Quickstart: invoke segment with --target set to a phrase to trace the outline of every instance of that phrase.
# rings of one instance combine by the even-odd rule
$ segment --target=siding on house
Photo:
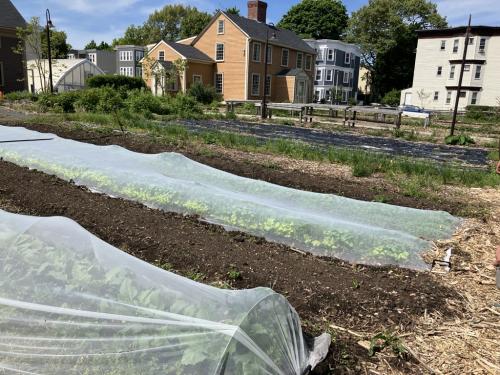
[[[21,91],[27,89],[26,71],[25,66],[23,61],[24,57],[22,54],[15,54],[12,49],[17,47],[19,41],[16,36],[16,32],[11,30],[0,29],[0,68],[1,72],[0,83],[0,90],[6,93],[14,91]]]

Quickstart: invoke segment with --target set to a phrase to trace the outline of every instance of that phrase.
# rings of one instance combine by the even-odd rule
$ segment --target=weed
[[[352,282],[352,288],[355,289],[355,290],[360,288],[362,284],[363,283],[357,280],[358,279],[353,279]]]
[[[184,275],[188,278],[194,281],[202,281],[205,277],[206,276],[202,273],[192,270],[190,270]]]
[[[373,201],[376,202],[383,203],[387,203],[389,200],[390,199],[386,196],[382,194],[378,194],[374,196]]]
[[[160,268],[167,271],[173,271],[173,269],[174,269],[172,264],[167,262],[157,262],[155,265],[159,268]]]
[[[369,355],[372,356],[376,353],[386,348],[386,347],[390,347],[394,353],[399,357],[404,359],[408,353],[401,340],[397,335],[390,332],[381,332],[371,338],[370,343]]]
[[[241,279],[241,272],[237,270],[235,266],[233,265],[231,265],[230,269],[227,273],[228,278],[231,280],[235,281]]]

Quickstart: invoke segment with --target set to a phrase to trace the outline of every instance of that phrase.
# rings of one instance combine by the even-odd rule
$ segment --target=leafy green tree
[[[112,48],[107,42],[101,41],[101,42],[97,47],[98,50],[111,50]]]
[[[393,89],[403,89],[411,86],[413,78],[413,71],[415,59],[415,53],[418,39],[416,34],[417,30],[433,28],[443,28],[447,26],[447,20],[438,13],[436,4],[426,0],[370,0],[368,4],[352,14],[347,32],[346,39],[361,46],[363,54],[363,62],[370,72],[370,80],[372,84],[372,94],[375,100]]]
[[[348,18],[347,9],[340,0],[302,0],[300,3],[292,7],[283,17],[276,26],[290,30],[304,37],[319,39],[339,39],[344,32],[348,22]]]
[[[381,102],[386,105],[393,106],[397,106],[400,104],[401,90],[393,89],[385,94]]]
[[[224,12],[229,14],[240,15],[240,9],[234,6],[232,7],[226,8]]]
[[[87,50],[90,49],[97,49],[97,45],[95,41],[93,40],[92,40],[83,48]]]
[[[124,44],[133,44],[144,45],[158,42],[160,39],[173,41],[190,37],[196,35],[202,31],[211,19],[211,15],[205,12],[200,11],[195,7],[176,4],[164,6],[162,9],[154,11],[147,19],[142,26],[138,26],[132,25],[127,28],[123,37],[113,41],[113,45]]]
[[[59,31],[51,29],[50,32],[51,50],[51,54],[52,58],[58,59],[62,59],[66,58],[70,49],[72,48],[70,44],[67,43],[67,34],[63,31]],[[48,52],[47,35],[45,29],[41,34],[41,42],[43,53],[44,58],[48,58]]]

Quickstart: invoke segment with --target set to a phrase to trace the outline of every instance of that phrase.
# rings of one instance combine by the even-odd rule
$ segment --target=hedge
[[[88,87],[92,88],[111,87],[115,89],[133,90],[136,89],[146,88],[146,84],[142,78],[138,77],[131,77],[120,75],[97,75],[87,80]]]

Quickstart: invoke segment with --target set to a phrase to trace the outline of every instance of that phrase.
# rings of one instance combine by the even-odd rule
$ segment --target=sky
[[[194,6],[201,10],[212,12],[216,9],[224,9],[234,6],[239,7],[241,15],[246,15],[246,8],[247,0],[191,0],[187,1],[171,0],[11,0],[27,21],[34,16],[38,16],[44,21],[45,9],[49,7],[53,23],[58,30],[64,30],[68,36],[68,42],[75,48],[83,48],[92,38],[98,43],[102,40],[111,43],[112,39],[123,35],[126,28],[132,24],[141,25],[152,11],[161,8],[165,5],[174,3]],[[500,12],[500,0],[433,0],[438,4],[438,8],[441,14],[446,16],[450,25],[455,26],[466,24],[469,12],[473,18],[473,24],[499,26]],[[300,0],[268,0],[268,22],[277,23],[292,5],[296,4]],[[365,5],[369,0],[343,0],[350,13]]]

